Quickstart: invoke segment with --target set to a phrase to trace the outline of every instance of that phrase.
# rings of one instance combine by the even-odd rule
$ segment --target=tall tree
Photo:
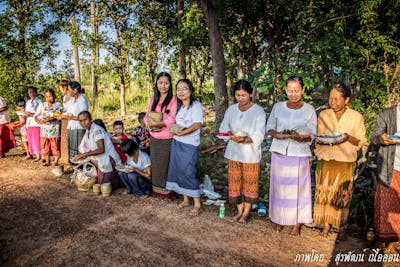
[[[95,105],[98,93],[97,68],[98,70],[99,62],[99,56],[98,35],[98,24],[96,2],[95,0],[90,0],[90,15],[91,35],[92,33],[91,40],[91,46],[92,52],[91,51],[92,59],[92,67],[91,71],[92,81],[92,90],[93,94],[92,98],[93,106],[97,106]]]
[[[0,33],[0,93],[4,96],[16,97],[25,93],[24,85],[35,84],[35,78],[41,67],[41,63],[46,59],[52,60],[56,57],[57,53],[53,48],[55,47],[55,40],[54,35],[57,31],[58,27],[53,19],[45,19],[46,15],[49,11],[48,5],[43,1],[31,0],[27,1],[19,0],[7,0],[9,1],[1,0],[2,11],[0,14],[0,19],[2,23]]]
[[[200,0],[206,17],[209,36],[210,45],[212,53],[212,66],[214,79],[215,101],[215,107],[216,113],[215,117],[216,127],[217,132],[223,119],[226,110],[228,106],[228,97],[226,83],[225,65],[223,44],[218,18],[218,14],[215,0]]]

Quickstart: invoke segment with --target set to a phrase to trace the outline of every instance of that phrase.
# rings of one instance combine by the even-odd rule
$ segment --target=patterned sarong
[[[321,160],[317,162],[316,175],[316,186],[314,210],[314,223],[322,227],[327,222],[332,225],[333,228],[339,229],[339,227],[343,226],[347,219],[349,212],[349,207],[351,202],[353,190],[353,175],[355,166],[355,162],[351,162],[327,161]]]
[[[258,202],[258,184],[260,169],[260,163],[244,163],[232,160],[228,160],[228,179],[229,203],[234,204],[245,202],[254,204]]]
[[[376,235],[381,242],[396,242],[400,241],[400,171],[394,170],[392,180],[390,187],[388,187],[379,183],[377,185],[375,196],[374,221],[374,224],[376,232]]]

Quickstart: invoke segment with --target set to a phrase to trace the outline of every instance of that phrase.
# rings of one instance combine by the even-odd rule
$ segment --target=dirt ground
[[[266,217],[262,218],[253,213],[246,226],[229,222],[229,217],[234,215],[234,208],[228,205],[225,218],[219,219],[217,206],[203,206],[203,212],[197,217],[190,217],[189,210],[176,210],[179,199],[165,200],[151,198],[139,199],[123,193],[123,189],[116,190],[109,198],[89,192],[80,192],[69,182],[67,174],[58,178],[52,174],[50,167],[44,167],[37,163],[24,160],[22,155],[12,155],[0,160],[0,266],[241,266],[399,266],[400,262],[388,265],[368,263],[368,255],[374,251],[362,240],[349,236],[348,240],[336,245],[334,241],[337,234],[331,234],[328,239],[320,238],[318,229],[303,227],[300,237],[289,236],[289,227],[279,234],[273,231],[272,223]],[[364,262],[352,263],[344,263],[344,255],[359,253],[359,262],[363,256]],[[341,258],[341,262],[334,262]]]

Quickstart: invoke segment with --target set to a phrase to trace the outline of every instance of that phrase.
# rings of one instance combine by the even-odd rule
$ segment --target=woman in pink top
[[[151,135],[150,140],[150,156],[152,164],[152,174],[153,196],[162,197],[171,197],[171,192],[165,189],[170,158],[170,151],[173,138],[173,134],[169,131],[169,127],[176,122],[177,100],[172,91],[172,79],[169,73],[165,72],[160,72],[157,77],[154,89],[154,96],[149,101],[148,109],[144,119],[146,126],[149,130]],[[152,112],[162,112],[162,120],[156,121],[153,117],[148,115]]]

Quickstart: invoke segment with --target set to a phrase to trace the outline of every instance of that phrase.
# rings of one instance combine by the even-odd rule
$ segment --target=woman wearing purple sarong
[[[281,231],[285,225],[293,226],[290,235],[299,235],[301,224],[312,222],[311,179],[309,159],[311,155],[310,145],[311,143],[311,136],[316,134],[317,118],[314,108],[310,105],[302,101],[302,96],[304,92],[302,77],[296,76],[290,76],[286,83],[286,92],[288,100],[283,102],[279,102],[274,105],[267,123],[266,129],[268,134],[274,138],[270,149],[272,153],[271,163],[270,184],[269,216],[272,222],[276,223],[275,228],[277,232]],[[302,131],[302,135],[298,134]]]

